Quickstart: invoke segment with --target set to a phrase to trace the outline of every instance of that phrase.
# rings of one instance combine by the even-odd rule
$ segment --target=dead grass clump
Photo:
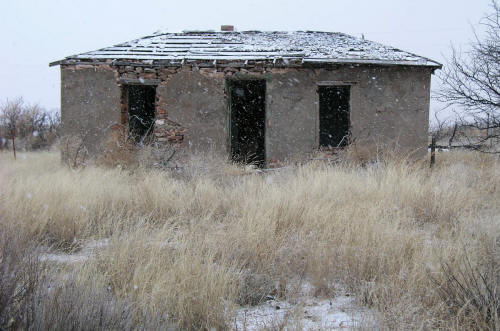
[[[96,279],[100,278],[89,278],[83,284],[77,271],[63,276],[56,270],[50,269],[39,259],[39,251],[32,241],[23,233],[14,228],[9,224],[2,221],[0,233],[0,328],[34,330],[54,329],[59,330],[98,330],[121,329],[128,330],[133,329],[135,317],[135,309],[133,305],[115,300]],[[143,322],[155,320],[148,316]]]
[[[38,279],[39,263],[34,251],[34,244],[21,232],[16,231],[12,224],[4,223],[4,219],[0,219],[0,323],[0,327],[5,326],[11,326],[24,321],[30,321],[26,305],[33,297],[33,294],[38,284]]]
[[[108,136],[102,147],[102,151],[96,159],[96,165],[110,167],[131,167],[138,166],[138,160],[137,156],[138,148],[130,138],[123,126],[115,124],[110,127],[109,130]]]
[[[360,143],[353,143],[346,149],[344,154],[342,155],[348,163],[360,164],[364,164],[371,160],[377,159],[378,152],[373,150],[373,145],[369,145]]]
[[[220,190],[209,181],[201,178],[188,183],[172,178],[168,173],[152,170],[138,170],[133,172],[117,169],[105,169],[90,167],[75,171],[58,165],[55,170],[43,167],[35,172],[30,171],[28,165],[34,155],[30,155],[16,167],[16,176],[6,170],[5,177],[6,185],[9,189],[9,198],[2,201],[6,217],[19,220],[18,225],[27,233],[38,236],[56,245],[66,247],[76,240],[97,236],[110,236],[115,229],[124,229],[140,220],[147,220],[152,223],[175,222],[180,220],[179,215],[183,215],[182,222],[190,216],[197,217],[220,213],[224,204]],[[57,155],[52,155],[53,161],[57,165]]]
[[[299,303],[293,283],[310,282],[317,297],[333,298],[341,287],[378,312],[380,327],[388,329],[459,329],[459,323],[475,328],[490,326],[496,301],[485,298],[496,285],[491,278],[469,297],[457,290],[453,301],[440,294],[441,289],[451,290],[493,274],[487,266],[488,256],[484,243],[493,243],[499,237],[500,165],[495,158],[454,152],[440,154],[433,169],[408,159],[384,159],[361,166],[352,162],[341,162],[336,165],[313,163],[266,173],[227,164],[221,159],[206,163],[210,159],[201,157],[193,164],[160,170],[141,166],[131,169],[105,169],[92,166],[75,170],[60,166],[57,154],[21,154],[16,162],[0,156],[3,191],[0,206],[9,224],[41,244],[52,243],[65,248],[90,238],[110,238],[110,244],[83,268],[75,271],[76,279],[96,279],[92,282],[78,282],[91,293],[103,293],[99,302],[110,300],[133,306],[134,322],[159,320],[182,329],[229,329],[234,310],[239,306],[257,304],[268,294]],[[471,268],[467,269],[460,257],[463,246],[468,247]],[[472,299],[490,303],[477,308]],[[68,288],[67,293],[79,293],[80,289]]]
[[[13,227],[11,223],[1,219],[0,236],[0,329],[45,330],[49,329],[60,330],[126,330],[147,329],[164,329],[170,326],[168,316],[164,310],[156,311],[146,311],[129,298],[118,299],[111,290],[104,275],[97,273],[93,263],[68,267],[55,267],[46,262],[42,262],[40,247],[24,233]]]
[[[226,327],[228,311],[231,307],[226,304],[233,301],[235,293],[238,274],[237,269],[229,263],[216,263],[216,258],[212,252],[202,245],[194,244],[181,237],[176,237],[169,228],[162,231],[145,230],[132,231],[125,235],[118,236],[112,240],[109,248],[102,252],[97,263],[97,268],[107,276],[111,288],[118,298],[128,298],[138,304],[143,310],[151,313],[164,312],[168,315],[169,321],[182,329],[208,329],[212,326],[222,330]]]

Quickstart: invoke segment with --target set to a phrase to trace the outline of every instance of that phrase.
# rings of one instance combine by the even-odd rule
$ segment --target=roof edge
[[[63,64],[65,63],[62,63],[66,61],[66,59],[61,59],[63,60],[59,60],[52,62],[49,63],[49,67],[51,67]]]
[[[437,69],[441,69],[443,65],[435,61],[426,58],[425,61],[397,61],[369,59],[336,59],[314,58],[291,59],[275,58],[261,59],[263,58],[232,60],[216,60],[214,63],[213,59],[194,59],[187,57],[174,60],[156,60],[136,59],[132,61],[128,59],[102,59],[107,61],[97,61],[91,58],[87,59],[83,58],[67,57],[67,58],[49,63],[49,67],[60,65],[76,65],[80,64],[85,65],[109,65],[113,66],[124,65],[151,66],[159,67],[180,66],[187,64],[203,64],[204,66],[217,67],[218,63],[230,62],[222,65],[226,67],[241,67],[242,63],[244,67],[248,67],[248,61],[263,63],[264,61],[274,67],[303,67],[305,65],[327,66],[334,65],[366,65],[389,66],[404,66],[421,67]],[[293,60],[296,64],[288,64]]]

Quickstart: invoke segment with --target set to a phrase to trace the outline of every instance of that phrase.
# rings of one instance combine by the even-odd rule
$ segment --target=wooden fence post
[[[430,164],[430,168],[434,168],[433,167],[435,163],[435,149],[436,139],[434,135],[433,135],[431,139],[431,153]]]

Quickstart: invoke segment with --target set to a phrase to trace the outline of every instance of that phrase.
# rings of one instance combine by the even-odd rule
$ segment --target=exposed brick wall
[[[179,124],[169,120],[167,111],[159,95],[157,95],[155,104],[156,106],[156,112],[154,129],[153,134],[156,141],[160,143],[179,144],[182,142],[184,129]],[[160,80],[162,84],[166,84],[170,75],[175,74],[178,70],[175,68],[161,68],[127,65],[129,66],[118,66],[117,70],[119,74],[117,78],[117,83],[120,84],[120,79],[125,79],[142,81],[146,82],[152,80]],[[126,127],[128,109],[127,102],[126,93],[123,92],[121,110],[122,108],[122,122]]]

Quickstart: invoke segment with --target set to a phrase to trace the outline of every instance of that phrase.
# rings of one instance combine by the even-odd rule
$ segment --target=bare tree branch
[[[470,129],[465,131],[469,135],[467,144],[462,147],[485,152],[495,152],[490,148],[493,141],[499,142],[500,136],[500,7],[496,1],[492,0],[492,12],[483,18],[480,23],[485,29],[485,35],[481,39],[474,30],[475,40],[471,43],[469,51],[463,52],[452,46],[452,54],[450,59],[440,75],[443,88],[436,93],[437,99],[445,103],[447,107],[457,106],[463,110],[458,119],[457,127]]]

